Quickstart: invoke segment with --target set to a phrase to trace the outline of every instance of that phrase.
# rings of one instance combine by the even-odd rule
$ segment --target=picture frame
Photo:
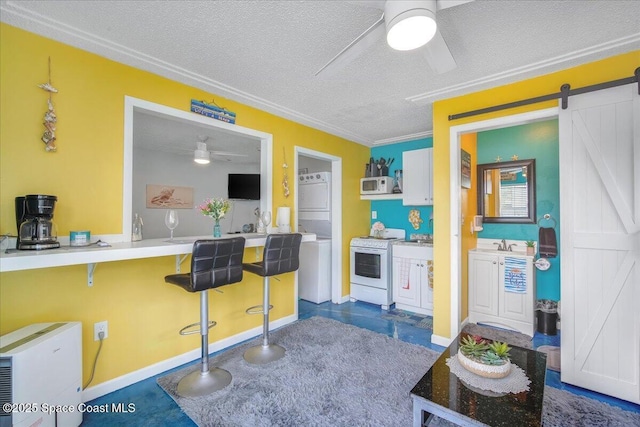
[[[471,189],[471,157],[470,153],[466,152],[467,151],[461,149],[461,188]]]
[[[152,209],[193,209],[194,207],[193,197],[194,191],[193,187],[185,187],[168,185],[146,184],[146,207]]]

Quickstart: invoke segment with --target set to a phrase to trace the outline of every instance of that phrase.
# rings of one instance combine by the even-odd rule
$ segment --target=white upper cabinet
[[[433,148],[422,149],[403,152],[403,205],[419,206],[424,205],[433,205],[433,174],[432,170],[433,158]]]

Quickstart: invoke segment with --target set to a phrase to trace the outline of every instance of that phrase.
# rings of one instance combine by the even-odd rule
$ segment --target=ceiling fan
[[[194,152],[194,162],[201,164],[208,164],[210,161],[210,156],[231,157],[248,157],[248,155],[234,152],[218,151],[209,151],[206,142],[210,137],[203,135],[198,135],[197,137],[198,141],[196,143],[196,149]]]
[[[473,1],[474,0],[417,0],[413,1],[399,0],[367,0],[365,1],[353,1],[354,4],[380,9],[383,13],[380,18],[315,73],[317,77],[321,72],[325,75],[332,74],[346,65],[382,39],[386,33],[387,43],[396,50],[412,50],[427,44],[419,50],[424,54],[429,65],[438,75],[456,68],[456,63],[446,43],[437,27],[436,18],[436,11],[445,9]],[[408,38],[403,37],[408,34]]]

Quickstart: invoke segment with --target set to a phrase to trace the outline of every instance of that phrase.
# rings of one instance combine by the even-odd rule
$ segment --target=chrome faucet
[[[502,239],[500,243],[495,243],[494,241],[494,245],[498,245],[497,251],[507,251],[507,244],[505,239]]]

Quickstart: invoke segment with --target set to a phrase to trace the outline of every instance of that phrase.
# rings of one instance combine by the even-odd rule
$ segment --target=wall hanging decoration
[[[421,224],[423,223],[423,221],[420,216],[420,211],[417,209],[413,209],[409,211],[408,219],[409,221],[412,225],[415,230],[419,229]]]
[[[236,113],[235,113],[217,105],[214,100],[208,103],[204,101],[200,101],[193,99],[191,101],[191,111],[196,113],[232,124],[235,124],[236,118]]]
[[[286,152],[283,146],[283,160],[284,158],[283,167],[283,179],[282,183],[283,189],[283,193],[285,198],[289,198],[288,197],[290,193],[288,181],[288,177],[287,173],[288,165],[286,161]]]
[[[185,209],[192,209],[194,206],[193,198],[194,190],[192,187],[184,187],[163,185],[147,184],[146,189],[146,208],[162,208]]]
[[[47,101],[48,105],[48,108],[44,115],[44,120],[43,124],[45,129],[41,139],[46,145],[46,151],[56,151],[57,147],[55,143],[56,139],[56,134],[55,136],[57,118],[52,101],[52,94],[59,91],[51,85],[51,60],[49,56],[48,61],[48,81],[37,86],[50,93]]]
[[[461,187],[469,189],[471,188],[471,157],[470,153],[466,152],[465,150],[461,150]]]

